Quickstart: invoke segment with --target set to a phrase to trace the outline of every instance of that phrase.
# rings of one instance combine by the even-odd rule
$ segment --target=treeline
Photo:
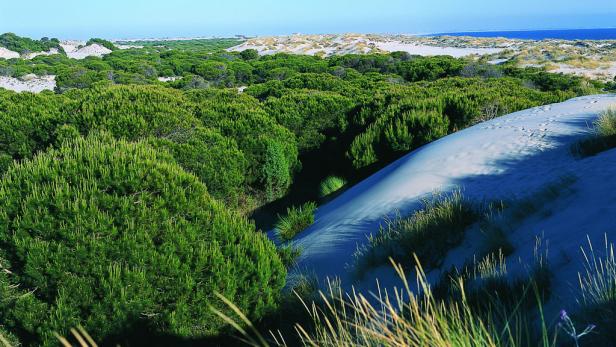
[[[46,52],[53,48],[55,48],[62,52],[59,39],[43,37],[41,40],[35,40],[28,38],[19,36],[13,33],[0,34],[0,47],[4,47],[12,51],[23,54],[34,52]]]

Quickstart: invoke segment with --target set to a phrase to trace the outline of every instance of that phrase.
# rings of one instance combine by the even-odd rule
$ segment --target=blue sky
[[[489,30],[616,27],[616,0],[383,0],[153,0],[0,0],[0,32],[14,32],[18,34],[37,38],[42,36],[85,39],[93,36],[109,38],[200,36],[227,36],[236,34],[259,35],[302,33],[370,32],[377,33],[427,33],[478,30]]]

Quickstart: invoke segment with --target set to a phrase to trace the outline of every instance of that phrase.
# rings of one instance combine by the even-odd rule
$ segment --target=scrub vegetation
[[[255,217],[260,214],[282,215],[276,229],[281,240],[288,241],[314,222],[315,203],[362,179],[414,149],[480,121],[511,112],[597,92],[603,86],[579,77],[552,74],[540,69],[485,65],[470,58],[422,57],[401,53],[325,57],[279,54],[261,57],[256,51],[232,52],[224,51],[241,39],[126,42],[143,48],[120,49],[119,44],[97,39],[90,40],[113,50],[108,56],[69,60],[55,39],[32,40],[7,33],[0,36],[0,46],[22,53],[59,48],[59,54],[37,56],[32,59],[0,59],[0,76],[21,77],[30,74],[56,76],[57,89],[36,94],[0,90],[0,335],[12,345],[58,346],[57,334],[73,339],[78,328],[103,345],[134,345],[141,343],[176,345],[184,341],[226,344],[234,325],[226,318],[243,312],[240,330],[251,320],[259,331],[295,324],[282,313],[301,312],[301,300],[286,292],[287,272],[301,255],[301,249],[285,245],[279,250],[263,231],[274,227]],[[329,346],[369,344],[442,345],[455,340],[460,345],[500,345],[519,335],[517,331],[502,331],[468,301],[436,298],[429,290],[388,301],[384,312],[363,299],[334,292],[319,299],[310,280],[299,286],[322,306],[302,319],[314,322],[295,338],[309,345]],[[478,211],[459,192],[427,200],[422,211],[408,218],[395,219],[385,228],[390,232],[371,239],[370,264],[387,265],[390,257],[406,266],[413,263],[413,252],[428,268],[438,264],[447,250],[460,242],[466,228],[478,220]],[[520,292],[532,296],[532,277],[508,292],[514,302]]]

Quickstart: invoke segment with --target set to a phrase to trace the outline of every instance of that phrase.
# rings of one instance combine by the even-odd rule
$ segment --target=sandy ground
[[[570,152],[570,145],[589,133],[589,126],[601,111],[616,103],[616,95],[600,95],[577,98],[563,103],[539,107],[503,116],[455,133],[412,152],[348,190],[332,201],[317,210],[315,223],[297,236],[295,243],[303,251],[296,272],[313,273],[324,283],[324,278],[338,278],[347,291],[353,286],[362,292],[377,291],[376,278],[380,283],[381,289],[401,285],[392,269],[386,266],[372,270],[360,279],[352,273],[353,254],[357,246],[366,242],[368,235],[375,233],[387,216],[393,216],[398,211],[405,216],[420,206],[420,200],[436,191],[449,191],[456,188],[461,188],[466,196],[477,201],[490,201],[525,197],[570,174],[578,179],[571,188],[574,193],[545,206],[546,212],[526,220],[508,235],[515,248],[515,253],[507,259],[509,272],[513,274],[524,272],[534,263],[535,239],[539,236],[549,245],[549,260],[555,275],[552,308],[569,307],[574,303],[577,274],[581,269],[580,247],[586,244],[587,235],[599,249],[605,233],[616,243],[616,179],[616,150],[607,151],[597,156],[581,160],[574,158]],[[478,248],[470,231],[464,244],[451,253],[443,268],[471,261]],[[440,270],[436,270],[429,274],[432,281],[440,277]]]
[[[561,73],[582,76],[595,79],[606,80],[612,80],[616,75],[616,61],[608,66],[594,69],[588,68],[582,68],[574,67],[564,64],[557,64],[558,68],[550,71],[550,72],[555,73]]]
[[[108,54],[112,52],[112,51],[98,44],[94,44],[86,46],[83,46],[84,42],[76,41],[64,41],[60,44],[64,50],[69,58],[78,59],[84,59],[87,57],[92,56],[101,57]]]
[[[59,53],[58,49],[54,48],[53,48],[46,52],[34,52],[26,54],[21,58],[26,59],[32,59],[38,56],[47,56],[56,54],[60,54]]]
[[[165,82],[171,82],[182,79],[184,77],[180,76],[172,76],[168,77],[157,77],[158,81]]]
[[[255,49],[262,55],[269,55],[279,53],[318,55],[329,56],[333,55],[352,54],[385,53],[389,52],[402,51],[415,55],[429,56],[442,55],[450,55],[456,57],[462,57],[472,55],[497,54],[505,49],[500,47],[459,47],[437,44],[427,44],[432,42],[423,40],[416,37],[400,36],[395,37],[372,35],[347,34],[343,35],[299,35],[272,37],[266,37],[251,39],[240,45],[230,48],[229,51],[242,51],[248,49]]]
[[[458,58],[473,55],[478,55],[493,54],[501,52],[504,49],[498,48],[469,48],[447,47],[441,47],[392,41],[394,42],[375,42],[376,46],[380,49],[387,52],[394,52],[398,51],[407,52],[413,55],[429,56],[446,55]]]
[[[4,76],[0,76],[0,88],[2,88],[18,92],[30,92],[37,93],[41,92],[45,90],[54,90],[56,86],[55,78],[56,77],[52,75],[46,76],[26,75],[25,77],[19,78],[8,77]]]
[[[9,50],[3,47],[0,47],[0,58],[4,59],[8,59],[19,58],[20,56],[20,54],[16,52]]]

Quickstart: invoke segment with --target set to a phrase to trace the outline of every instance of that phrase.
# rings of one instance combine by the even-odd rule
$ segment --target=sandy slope
[[[21,55],[17,52],[12,51],[4,47],[0,47],[0,59],[8,59],[19,58],[20,56]]]
[[[248,49],[255,49],[262,55],[269,55],[279,53],[317,55],[322,55],[326,56],[348,54],[360,54],[393,52],[400,51],[407,52],[413,55],[429,56],[444,55],[450,55],[454,57],[461,57],[475,55],[493,54],[503,51],[503,48],[472,47],[458,47],[438,45],[431,45],[421,40],[417,37],[390,37],[375,35],[346,34],[342,35],[298,35],[271,37],[260,37],[251,39],[227,50],[239,52]]]
[[[65,50],[66,54],[69,58],[78,59],[84,59],[87,57],[92,56],[101,57],[108,54],[112,52],[111,50],[98,44],[93,44],[86,46],[81,46],[83,43],[76,41],[65,41],[61,43],[62,48]]]
[[[479,200],[507,199],[524,196],[537,191],[565,175],[575,175],[578,179],[572,188],[574,193],[546,205],[544,213],[530,218],[510,234],[510,238],[517,250],[507,261],[511,273],[523,271],[533,262],[533,252],[536,236],[543,234],[545,242],[549,242],[549,257],[555,271],[555,298],[570,300],[580,262],[579,247],[585,244],[588,233],[598,247],[605,232],[616,241],[616,169],[616,150],[605,152],[595,157],[579,160],[572,157],[569,150],[571,143],[588,134],[588,125],[596,118],[598,113],[616,102],[616,94],[576,98],[563,103],[530,109],[498,118],[461,131],[427,145],[409,154],[350,189],[317,211],[315,224],[298,236],[296,244],[303,249],[298,271],[315,273],[319,278],[338,277],[347,290],[352,284],[361,290],[376,290],[375,278],[379,278],[383,288],[399,283],[388,266],[373,270],[358,281],[348,267],[357,244],[365,243],[367,235],[376,231],[384,216],[393,214],[396,210],[407,213],[418,207],[419,199],[437,190],[446,191],[458,186],[463,189],[466,196]],[[470,234],[469,239],[446,260],[446,265],[459,264],[471,259],[477,247]]]
[[[37,93],[41,92],[45,90],[54,90],[56,85],[55,76],[51,75],[45,76],[28,75],[21,78],[17,78],[2,76],[0,76],[0,88],[4,88],[10,90],[18,92],[23,92],[25,91],[30,92]]]

